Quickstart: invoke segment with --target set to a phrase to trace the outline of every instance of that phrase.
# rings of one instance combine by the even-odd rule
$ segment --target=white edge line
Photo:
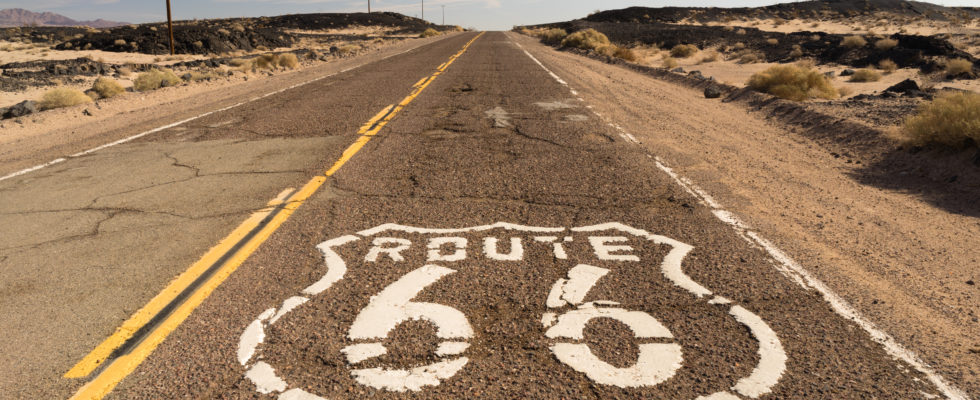
[[[824,299],[838,315],[853,321],[868,333],[872,340],[880,344],[889,355],[910,365],[929,379],[943,395],[952,400],[969,400],[967,394],[948,382],[923,361],[913,352],[900,344],[889,334],[878,328],[875,324],[864,317],[853,307],[835,293],[821,281],[814,277],[803,267],[773,244],[755,232],[748,229],[732,213],[722,209],[705,191],[686,178],[675,173],[658,158],[657,160],[658,167],[666,173],[680,186],[714,211],[723,211],[719,213],[712,212],[715,217],[732,227],[740,236],[754,246],[761,246],[774,259],[784,267],[776,269],[791,278],[806,290],[813,289],[821,293]],[[546,67],[518,43],[524,52],[562,85],[568,87],[567,83]],[[623,134],[627,134],[622,127],[615,126]]]
[[[80,157],[111,147],[129,142],[147,135],[155,133],[187,123],[216,113],[225,111],[274,95],[319,81],[328,78],[345,73],[358,68],[378,62],[416,50],[430,43],[428,43],[401,52],[385,56],[375,61],[368,62],[336,72],[286,87],[251,99],[218,109],[203,113],[199,115],[166,125],[155,128],[109,143],[105,144],[64,157],[58,158],[45,163],[34,166],[0,177],[0,181],[6,180],[42,169],[52,165],[67,161],[68,159]]]

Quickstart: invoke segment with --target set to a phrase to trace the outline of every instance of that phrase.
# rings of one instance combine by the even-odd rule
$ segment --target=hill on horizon
[[[49,12],[43,12],[39,13],[19,8],[12,8],[0,10],[0,27],[44,26],[87,26],[95,28],[107,28],[130,24],[126,22],[109,21],[102,19],[98,19],[91,21],[80,21],[72,19],[63,15]]]

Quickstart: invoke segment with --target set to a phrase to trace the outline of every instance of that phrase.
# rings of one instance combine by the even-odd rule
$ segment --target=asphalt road
[[[628,136],[605,121],[507,33],[459,34],[414,50],[0,183],[0,328],[0,391],[13,398],[54,398],[108,393],[108,398],[632,398],[711,399],[784,398],[831,399],[856,398],[902,399],[957,395],[942,379],[903,359],[833,302],[723,218]],[[64,377],[129,319],[143,324],[128,325],[117,344],[72,377]],[[184,289],[165,296],[170,281],[198,263],[204,277]],[[156,302],[167,306],[139,318],[130,316]]]

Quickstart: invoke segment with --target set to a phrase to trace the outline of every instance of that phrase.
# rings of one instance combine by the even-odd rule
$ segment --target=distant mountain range
[[[28,10],[17,8],[0,10],[0,27],[42,26],[87,26],[95,28],[106,28],[129,24],[125,22],[118,22],[99,19],[92,21],[78,21],[62,15],[49,12],[37,13]]]

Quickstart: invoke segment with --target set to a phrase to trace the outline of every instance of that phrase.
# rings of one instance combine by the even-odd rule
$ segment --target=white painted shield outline
[[[343,278],[347,270],[346,262],[332,249],[355,241],[389,231],[422,234],[442,234],[476,232],[497,229],[513,230],[524,232],[547,233],[565,232],[566,228],[532,227],[500,222],[495,224],[457,229],[440,229],[422,228],[392,224],[386,224],[350,235],[327,240],[316,247],[323,253],[327,271],[322,278],[302,291],[302,295],[289,298],[277,309],[271,308],[265,311],[244,330],[239,343],[238,360],[247,370],[245,376],[256,385],[257,391],[264,394],[277,393],[280,400],[322,400],[322,397],[311,394],[300,388],[289,388],[289,384],[276,375],[273,367],[261,359],[259,346],[264,339],[265,329],[287,313],[328,289]],[[695,400],[721,400],[740,399],[735,393],[750,398],[755,398],[770,392],[785,371],[787,357],[776,334],[760,317],[720,296],[714,296],[712,292],[696,282],[682,271],[682,261],[694,247],[681,242],[618,223],[606,223],[597,225],[571,228],[572,232],[596,232],[616,230],[649,240],[657,244],[672,246],[661,265],[662,274],[674,284],[711,304],[729,308],[729,313],[740,323],[746,326],[759,343],[760,362],[750,375],[741,379],[728,391],[723,391],[699,397]]]

